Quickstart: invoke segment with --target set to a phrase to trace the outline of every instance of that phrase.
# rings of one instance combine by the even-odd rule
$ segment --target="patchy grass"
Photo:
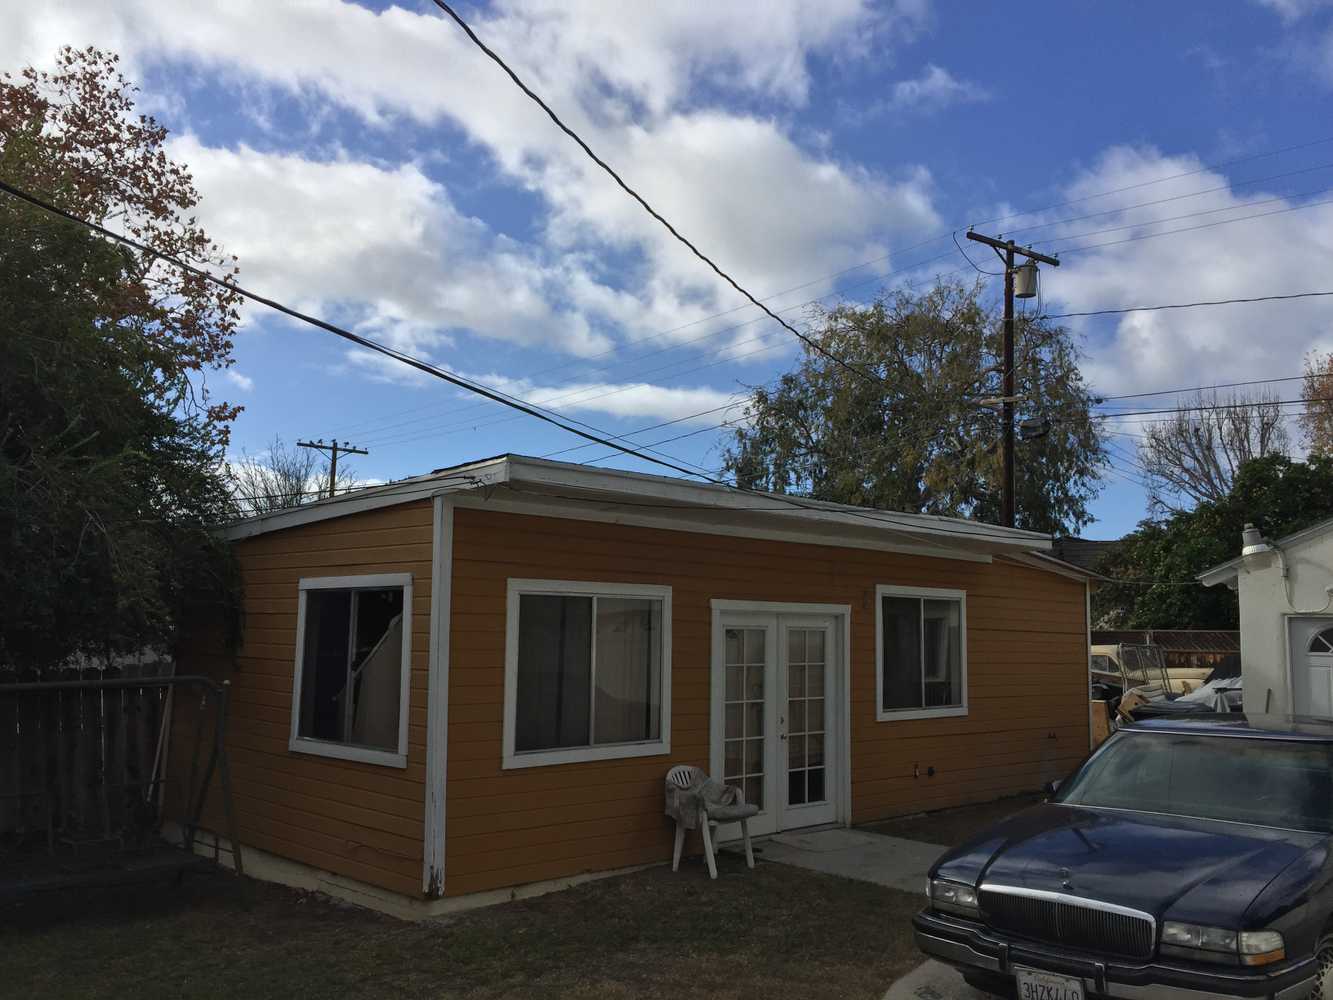
[[[108,893],[57,896],[0,909],[4,966],[0,995],[21,997],[324,998],[376,997],[513,998],[665,997],[712,998],[880,997],[891,983],[921,960],[913,945],[910,918],[920,905],[915,895],[765,862],[748,872],[739,858],[723,854],[718,882],[710,882],[697,860],[675,873],[664,867],[585,884],[571,890],[423,923],[407,923],[277,886],[220,874],[191,877],[182,887],[148,886]]]
[[[990,802],[942,810],[889,820],[868,825],[864,829],[881,834],[953,847],[962,844],[992,824],[1043,800],[1045,796],[1040,792],[1008,797]]]

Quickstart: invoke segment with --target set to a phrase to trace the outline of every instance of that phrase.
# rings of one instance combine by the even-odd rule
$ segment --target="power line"
[[[1021,211],[1004,216],[972,223],[973,227],[991,226],[1025,216],[1082,203],[1099,198],[1134,190],[1239,164],[1275,156],[1333,142],[1333,136],[1322,138],[1278,149],[1203,165],[1195,169],[1084,196],[1041,209]]]
[[[1313,403],[1333,403],[1333,396],[1316,398],[1287,400],[1262,400],[1214,404],[1201,406],[1122,412],[1105,412],[1088,414],[1089,419],[1118,419],[1130,417],[1165,414],[1169,415],[1222,410],[1244,409],[1272,405],[1280,406],[1295,405],[1307,405]]]
[[[1114,400],[1129,399],[1224,389],[1294,381],[1305,381],[1308,376],[1300,375],[1227,383],[1136,393],[1114,396],[1099,397],[1103,403]]]
[[[1280,203],[1288,204],[1294,199],[1311,197],[1326,194],[1333,188],[1325,187],[1315,190],[1284,196],[1280,196],[1239,204],[1181,214],[1179,215],[1124,224],[1081,233],[1049,237],[1035,243],[1050,243],[1060,239],[1076,240],[1109,233],[1130,230],[1228,212],[1238,211],[1265,205]],[[1296,210],[1328,203],[1326,202],[1313,202],[1295,206],[1290,210]],[[1261,216],[1268,213],[1259,213],[1224,222],[1238,221]]]
[[[740,396],[733,401],[711,409],[694,413],[627,432],[622,435],[616,435],[614,439],[619,440],[624,440],[652,430],[659,429],[727,410],[741,404],[748,397]],[[591,447],[588,443],[543,454],[541,458],[550,458]],[[704,430],[715,428],[711,426]],[[725,425],[715,425],[720,427]]]
[[[1306,168],[1232,182],[1200,190],[1065,218],[1018,228],[1005,234],[1009,239],[1038,230],[1104,216],[1124,214],[1139,209],[1203,196],[1208,194],[1233,191],[1237,188],[1250,186],[1268,181],[1283,179],[1333,168],[1333,161]]]
[[[1255,214],[1156,233],[1152,233],[1099,243],[1072,247],[1061,247],[1051,252],[1055,254],[1077,253],[1188,232],[1192,232],[1262,218],[1333,204],[1333,198],[1320,201]],[[1037,241],[1046,243],[1055,242],[1054,238],[1046,241]]]
[[[879,512],[835,504],[830,506],[804,504],[787,496],[743,488],[682,467],[674,462],[656,458],[642,450],[616,444],[606,436],[582,430],[517,398],[482,385],[441,367],[424,361],[264,296],[133,238],[113,231],[98,223],[84,219],[0,179],[0,190],[33,206],[177,268],[243,297],[444,381],[512,408],[591,442],[609,447],[620,453],[729,490],[783,504],[792,509],[818,513],[838,513],[879,524],[911,529],[912,533],[890,529],[893,533],[911,538],[916,543],[939,549],[952,555],[956,550],[919,534],[920,525]]]
[[[389,439],[370,437],[369,441],[382,447],[391,446],[435,436],[455,428],[485,426],[516,419],[509,417],[478,422],[470,420],[440,425],[423,433],[407,432],[411,436],[390,435]],[[566,394],[545,399],[543,405],[549,405],[559,402],[585,403],[630,391],[640,386],[637,382],[604,391],[594,392],[586,387]],[[673,372],[668,378],[679,378],[685,375],[725,365],[783,347],[783,343],[770,343],[742,354],[736,354],[689,368]],[[432,421],[441,416],[462,413],[486,405],[481,403],[444,410],[425,416],[382,427],[380,431],[387,431],[395,427]],[[634,376],[639,379],[670,369],[692,359],[682,358],[658,367],[634,372]],[[703,339],[762,321],[762,316],[704,336]],[[732,347],[764,342],[765,336],[755,336],[736,343]],[[820,300],[815,298],[809,302],[796,304],[783,311],[788,311]],[[963,271],[959,268],[936,277],[946,277]],[[569,385],[579,380],[575,377],[564,381],[561,385]],[[859,285],[867,284],[882,280],[882,275]],[[648,353],[645,357],[674,348],[667,348]],[[910,287],[918,283],[906,280],[902,285]],[[598,370],[610,370],[611,366],[606,366]],[[854,284],[843,292],[859,286]]]
[[[0,189],[14,197],[150,256],[171,264],[179,269],[295,319],[302,321],[364,348],[391,358],[422,372],[506,406],[592,442],[615,448],[629,455],[691,477],[699,475],[671,462],[662,460],[628,447],[615,445],[604,436],[580,429],[521,400],[467,379],[452,372],[254,292],[235,282],[219,278],[210,272],[125,235],[113,232],[100,224],[77,216],[0,179]]]
[[[1182,303],[1071,312],[1045,315],[1045,319],[1056,319],[1073,318],[1173,310],[1275,301],[1284,301],[1333,296],[1333,291],[1312,291],[1307,292],[1235,298],[1219,300],[1208,300]]]
[[[1055,221],[1022,228],[1013,232],[1030,232],[1034,230],[1094,217],[1124,213],[1141,208],[1200,196],[1207,194],[1308,173],[1333,167],[1332,162],[1291,171],[1257,177],[1187,193]],[[1198,171],[1175,174],[1123,188],[1093,194],[1071,202],[1061,203],[1046,209],[1035,209],[1018,215],[1033,214],[1134,188],[1146,186],[1208,170],[1241,162],[1269,157],[1323,143],[1333,141],[1332,137],[1310,143],[1294,145],[1267,152],[1207,166]],[[907,247],[895,249],[886,254],[848,267],[828,275],[822,276],[765,297],[765,302],[819,282],[833,279],[856,270],[889,260],[893,256],[924,247],[943,238],[952,237],[956,246],[956,229],[940,233]],[[831,296],[845,293],[882,280],[890,274],[913,270],[951,255],[947,252],[875,276],[868,280],[855,283],[840,290],[836,289],[825,295],[786,307],[778,311],[785,313],[816,303]],[[639,355],[637,360],[678,349],[690,344],[713,338],[759,321],[762,317],[722,328],[685,341],[680,344],[674,344]],[[640,344],[660,339],[678,331],[748,308],[748,302],[655,334],[650,334],[632,342]],[[550,372],[570,368],[575,365],[617,353],[621,348],[614,347],[578,361],[566,362],[538,370],[527,377],[535,377]],[[360,424],[348,429],[349,433],[353,430],[362,433],[372,428],[377,431],[433,419],[436,414],[430,414],[424,417],[387,425],[372,423],[368,425]],[[405,414],[432,408],[428,406],[409,408],[398,413]],[[618,365],[604,365],[595,370],[610,371]],[[1147,226],[1167,220],[1151,220],[1141,224]],[[750,343],[763,338],[751,338],[741,343]],[[564,384],[569,384],[577,379],[568,379]],[[958,274],[959,269],[945,275]],[[1098,230],[1097,234],[1112,230]],[[908,287],[916,283],[908,281]],[[1247,206],[1232,206],[1237,209]],[[1081,314],[1060,314],[1064,316]]]
[[[462,17],[444,0],[432,0],[435,4],[457,23],[475,45],[504,71],[518,88],[544,111],[556,126],[579,146],[587,156],[612,178],[617,184],[676,239],[734,289],[771,318],[811,348],[844,368],[872,381],[879,381],[878,376],[848,362],[829,351],[816,340],[800,332],[741,285],[680,232],[641,195],[624,181],[614,168],[596,154],[582,137],[564,122],[546,102],[522,80],[508,64],[482,41]]]

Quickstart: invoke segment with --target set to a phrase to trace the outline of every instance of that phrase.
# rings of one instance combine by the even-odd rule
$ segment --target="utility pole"
[[[1015,260],[1020,255],[1028,261],[1022,267],[1030,267],[1033,273],[1033,287],[1019,294],[1026,298],[1035,295],[1035,260],[1057,267],[1061,264],[1058,259],[1002,239],[987,236],[969,230],[966,234],[968,239],[992,247],[1004,263],[1003,373],[1002,404],[1002,499],[1001,522],[1005,527],[1015,527],[1015,470],[1014,425],[1015,382],[1014,333]]]
[[[322,438],[315,442],[301,441],[296,442],[299,447],[313,449],[328,453],[330,457],[329,476],[329,497],[333,498],[336,488],[337,463],[339,454],[358,455],[369,455],[367,450],[355,448],[346,443],[341,444],[335,439],[329,444],[325,444]]]

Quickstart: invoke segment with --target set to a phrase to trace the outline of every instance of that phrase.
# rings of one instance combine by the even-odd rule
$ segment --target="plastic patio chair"
[[[740,788],[727,787],[729,803],[707,802],[699,791],[710,778],[701,768],[689,765],[679,765],[672,768],[666,776],[667,793],[669,801],[674,797],[676,805],[696,805],[706,861],[712,880],[717,878],[714,844],[717,826],[722,823],[740,822],[747,865],[751,870],[755,867],[747,820],[759,812],[758,806],[746,802]],[[688,827],[681,819],[678,808],[672,814],[676,821],[672,869],[677,872]],[[693,803],[683,803],[680,799],[687,796],[693,798]]]

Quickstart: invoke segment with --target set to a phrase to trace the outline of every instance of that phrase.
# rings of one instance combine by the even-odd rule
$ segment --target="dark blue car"
[[[960,969],[970,984],[991,992],[1031,1000],[1080,1000],[1097,997],[1164,998],[1256,997],[1333,999],[1333,720],[1230,715],[1137,722],[1121,729],[1043,804],[1008,818],[941,858],[930,871],[929,904],[914,920],[919,949]]]

